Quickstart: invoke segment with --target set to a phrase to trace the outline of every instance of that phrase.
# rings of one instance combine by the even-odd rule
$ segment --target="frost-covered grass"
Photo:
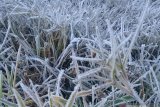
[[[140,105],[144,107],[149,106],[160,107],[160,0],[0,0],[0,106],[9,107],[106,107],[134,105]]]

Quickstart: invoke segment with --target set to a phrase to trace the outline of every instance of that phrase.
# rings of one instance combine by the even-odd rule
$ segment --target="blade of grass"
[[[16,62],[16,65],[14,73],[13,86],[14,87],[15,87],[17,75],[19,62],[20,59],[21,47],[22,49],[21,45],[20,45],[18,50]]]
[[[36,95],[35,95],[34,91],[33,91],[29,88],[26,86],[21,82],[20,85],[21,86],[23,91],[28,94],[29,97],[40,107],[42,107],[40,103],[39,105],[39,102]]]
[[[5,37],[2,44],[0,46],[0,51],[1,51],[3,46],[4,46],[6,42],[11,28],[11,23],[9,18],[8,23],[8,27],[7,31],[5,35]]]
[[[51,107],[53,107],[53,100],[52,95],[49,87],[48,89],[48,93],[49,105]]]
[[[4,54],[12,48],[12,46],[11,47],[4,49],[1,53],[0,51],[0,56]]]
[[[75,86],[74,90],[71,94],[68,100],[67,101],[66,105],[64,106],[67,107],[72,107],[75,101],[79,87],[80,87],[80,84],[79,84]]]
[[[37,55],[40,56],[40,36],[38,34],[35,38],[36,43],[36,47]]]
[[[19,107],[26,107],[25,104],[25,103],[22,98],[20,94],[18,93],[16,89],[12,88],[12,90],[14,94]]]
[[[57,89],[56,90],[56,96],[59,96],[60,90],[60,84],[64,71],[65,70],[60,70],[60,75],[59,73],[56,85]]]
[[[33,91],[38,102],[37,102],[39,107],[43,107],[43,102],[42,102],[40,97],[37,91],[36,90],[36,89],[33,84],[31,80],[30,81],[32,88]]]
[[[85,61],[97,62],[104,61],[102,59],[94,58],[86,58],[80,57],[70,56],[71,58],[76,60]]]
[[[134,44],[139,34],[139,32],[143,23],[149,9],[147,8],[149,8],[150,0],[145,0],[147,1],[145,6],[144,9],[144,10],[139,20],[139,22],[137,26],[137,28],[134,35],[133,36],[132,40],[129,47],[126,57],[126,59],[127,61],[130,53],[131,55],[131,51]]]
[[[62,97],[58,96],[53,96],[53,100],[55,104],[60,105],[63,107],[66,105],[67,101],[67,100]]]
[[[14,103],[4,99],[0,99],[0,102],[4,104],[5,106],[5,107],[9,106],[7,107],[18,107],[18,105]]]

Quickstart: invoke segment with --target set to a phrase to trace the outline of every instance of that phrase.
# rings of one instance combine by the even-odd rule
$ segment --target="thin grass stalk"
[[[36,51],[38,56],[40,56],[40,36],[38,34],[35,38],[36,44]]]
[[[0,99],[0,102],[4,104],[5,106],[6,107],[18,107],[18,105],[5,99]]]
[[[20,85],[23,91],[28,94],[28,95],[39,107],[39,103],[37,98],[34,92],[35,91],[32,91],[29,87],[25,86],[21,81]],[[41,107],[42,107],[42,106],[41,105]]]
[[[80,86],[80,84],[79,84],[75,86],[74,90],[71,94],[68,100],[67,101],[67,102],[65,106],[66,107],[73,107],[73,105],[77,96],[77,93]]]
[[[26,107],[25,103],[22,98],[20,94],[18,93],[16,89],[12,88],[12,90],[15,96],[16,100],[18,103],[18,107]]]
[[[127,53],[128,53],[126,57],[126,60],[128,60],[128,58],[131,52],[133,46],[135,42],[136,41],[140,31],[142,25],[147,14],[149,10],[148,7],[149,9],[150,0],[146,0],[146,4],[144,8],[144,10],[139,20],[139,22],[137,26],[137,28],[134,35],[133,36],[132,41],[131,42]]]
[[[8,20],[8,27],[7,31],[5,35],[5,37],[2,44],[0,46],[0,50],[1,52],[2,48],[5,44],[9,35],[9,33],[11,29],[11,23],[9,18]]]
[[[57,79],[56,88],[57,86],[56,92],[56,96],[59,96],[60,90],[60,85],[62,77],[64,73],[64,70],[60,70],[60,72]]]
[[[49,87],[48,89],[48,93],[49,105],[51,107],[53,107],[53,100],[52,95]]]
[[[20,44],[18,51],[17,56],[15,69],[14,73],[13,86],[14,87],[15,87],[17,75],[18,71],[18,67],[20,59],[20,55],[22,46]]]
[[[37,103],[39,107],[43,107],[43,103],[40,97],[33,84],[31,80],[30,81],[32,88],[32,89],[35,94],[36,100],[37,98]]]

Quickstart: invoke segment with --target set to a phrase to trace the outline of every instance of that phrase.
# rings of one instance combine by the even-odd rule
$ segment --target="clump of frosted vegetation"
[[[0,0],[0,106],[11,107],[94,107],[138,105],[144,106],[152,106],[156,107],[160,106],[160,33],[160,0]]]

